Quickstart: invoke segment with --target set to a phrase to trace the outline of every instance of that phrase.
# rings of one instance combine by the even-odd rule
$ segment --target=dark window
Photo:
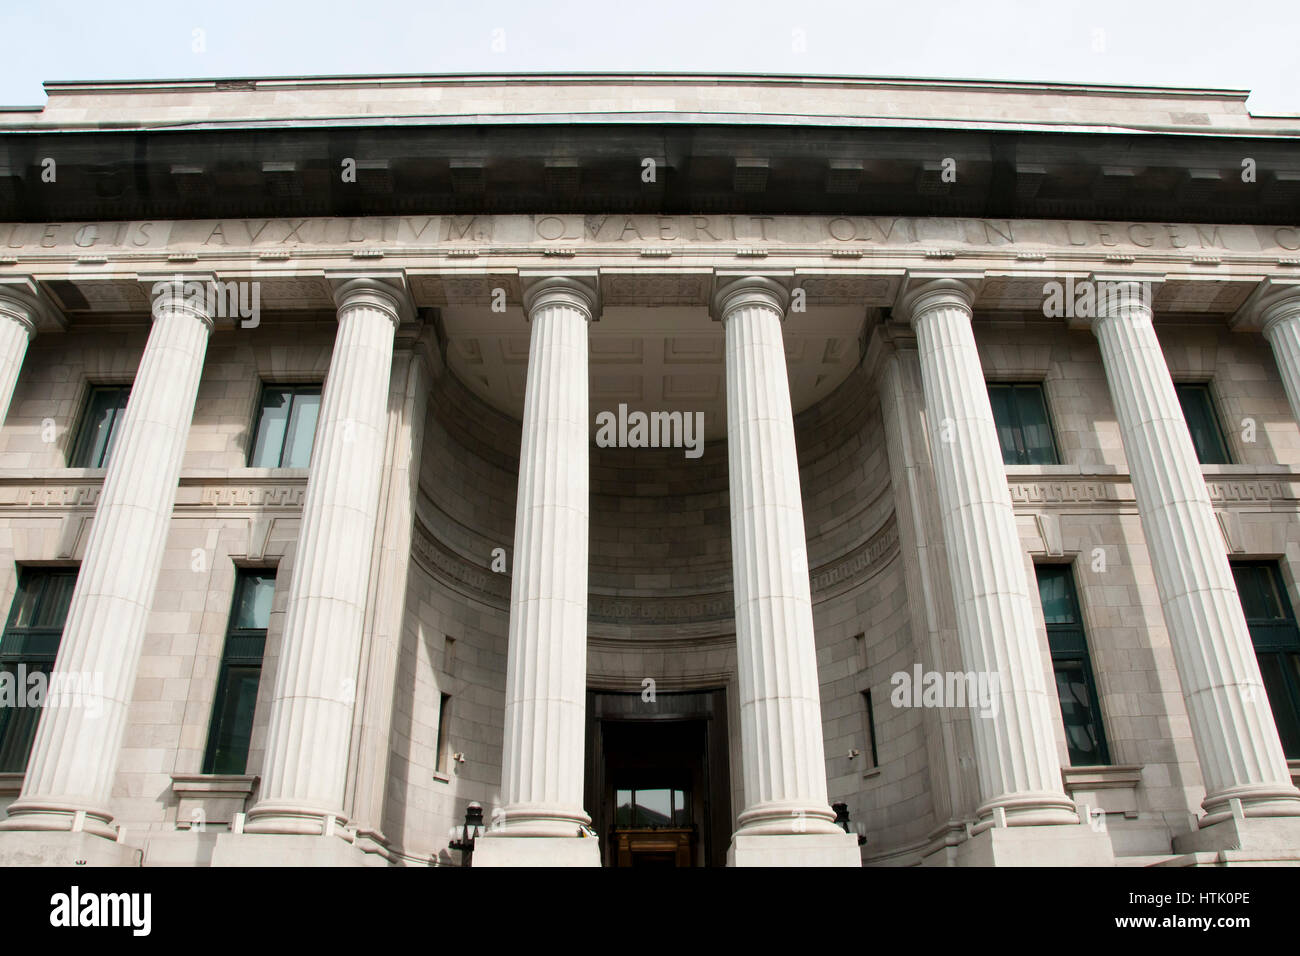
[[[1178,383],[1175,388],[1198,459],[1201,464],[1226,464],[1231,462],[1221,428],[1215,412],[1209,385],[1202,383]]]
[[[1042,386],[1034,383],[990,383],[987,388],[1003,457],[1004,464],[1058,464],[1059,460],[1049,420]]]
[[[248,463],[249,467],[286,467],[303,468],[309,465],[321,398],[321,387],[317,385],[266,385],[263,389]]]
[[[1109,764],[1109,756],[1096,687],[1071,569],[1068,565],[1038,565],[1036,569],[1041,604],[1047,631],[1057,691],[1063,719],[1071,765],[1078,766]]]
[[[440,697],[436,746],[436,758],[435,771],[442,773],[447,773],[447,768],[450,762],[450,755],[448,751],[448,721],[451,697],[443,692]]]
[[[868,769],[873,769],[879,766],[875,724],[874,719],[871,691],[866,689],[862,694],[864,709],[864,717],[866,732],[866,743],[868,747],[867,755],[870,761]]]
[[[40,714],[40,702],[33,695],[48,679],[54,665],[76,579],[76,569],[21,568],[19,573],[18,586],[6,627],[0,638],[0,772],[21,773],[25,770]],[[31,679],[39,672],[44,678]]]
[[[91,388],[89,395],[69,460],[69,467],[101,468],[106,466],[124,415],[130,390],[130,386],[96,386]]]
[[[233,602],[214,703],[203,772],[215,774],[243,774],[246,769],[267,630],[275,586],[275,572],[270,570],[240,570],[237,575]]]
[[[664,787],[653,788],[616,789],[615,825],[622,827],[685,827],[690,825],[689,790]]]
[[[1244,562],[1233,564],[1234,577],[1257,657],[1266,692],[1286,757],[1300,760],[1300,634],[1277,564],[1273,562]]]

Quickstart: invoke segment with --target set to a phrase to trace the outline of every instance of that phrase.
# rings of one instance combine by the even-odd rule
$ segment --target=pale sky
[[[677,71],[836,74],[1080,82],[1250,89],[1252,113],[1300,113],[1300,0],[1094,0],[991,0],[965,3],[946,0],[786,0],[576,0],[519,2],[390,0],[286,2],[279,0],[64,0],[0,0],[0,105],[41,105],[44,80],[180,78],[393,73],[580,71]]]

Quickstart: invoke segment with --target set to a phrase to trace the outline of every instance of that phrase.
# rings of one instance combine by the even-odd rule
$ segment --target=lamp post
[[[864,827],[861,823],[855,824],[851,830],[850,820],[847,803],[836,803],[831,805],[835,813],[834,823],[841,827],[847,833],[856,832],[858,845],[862,847],[866,842],[866,838],[863,832]]]
[[[450,849],[462,851],[462,867],[472,867],[472,856],[476,839],[484,834],[485,830],[483,823],[483,808],[476,801],[467,804],[464,823],[461,827],[453,827],[451,832],[453,838],[449,844]]]

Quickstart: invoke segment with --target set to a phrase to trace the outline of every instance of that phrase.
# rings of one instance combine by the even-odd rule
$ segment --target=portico
[[[1300,290],[1291,121],[1251,117],[1231,92],[801,78],[557,77],[249,81],[246,87],[52,84],[48,110],[0,116],[33,150],[78,145],[60,166],[60,190],[28,192],[21,156],[4,165],[0,194],[30,197],[0,230],[0,585],[10,615],[0,636],[0,669],[104,688],[95,706],[0,712],[0,863],[457,865],[451,834],[472,801],[485,811],[473,865],[1187,865],[1300,861]],[[139,137],[166,123],[176,162],[116,153],[127,138],[85,118],[106,112]],[[249,130],[292,102],[301,115],[272,157]],[[255,306],[256,315],[222,315],[221,297],[164,294],[192,284]],[[385,138],[356,136],[376,115],[376,89],[391,107]],[[1241,143],[1250,142],[1257,179],[1238,182]],[[771,102],[772,114],[738,113],[737,96]],[[342,156],[356,161],[356,180],[335,182]],[[899,675],[926,686],[895,696]],[[957,178],[935,174],[936,149]]]

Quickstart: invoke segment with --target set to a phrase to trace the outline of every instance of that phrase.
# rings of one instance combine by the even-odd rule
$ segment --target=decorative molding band
[[[234,509],[245,511],[252,509],[301,509],[306,487],[307,477],[257,479],[237,478],[225,480],[202,477],[183,477],[179,483],[174,510],[179,513],[193,510]],[[0,479],[0,509],[12,508],[93,510],[97,506],[103,482],[102,475],[64,479]]]
[[[900,543],[895,512],[891,511],[889,517],[868,539],[847,555],[814,569],[811,574],[811,582],[814,604],[856,587],[880,572],[892,561],[899,551]]]
[[[73,509],[92,509],[97,505],[102,487],[102,477],[57,482],[43,482],[39,480],[0,480],[0,508]]]
[[[721,592],[675,596],[617,596],[590,594],[588,598],[588,621],[596,623],[613,623],[629,625],[675,625],[698,622],[723,621],[730,623],[734,615],[734,598],[731,590]]]
[[[1045,507],[1083,505],[1095,510],[1119,509],[1126,513],[1136,509],[1136,502],[1130,478],[1126,473],[1105,476],[1045,477],[1028,478],[1014,475],[1009,478],[1009,489],[1014,507],[1023,512]],[[1246,474],[1241,476],[1207,475],[1205,479],[1207,491],[1212,502],[1218,505],[1253,504],[1293,507],[1300,501],[1300,475],[1279,477]]]
[[[588,594],[588,622],[598,625],[683,627],[698,624],[722,623],[731,628],[734,614],[734,597],[730,590],[683,595],[628,595]],[[492,572],[488,566],[473,563],[441,541],[422,514],[416,521],[411,550],[417,563],[438,581],[457,593],[507,612],[510,595],[510,577]],[[899,550],[899,535],[893,513],[867,540],[849,553],[812,570],[810,574],[814,604],[862,584],[886,567]]]
[[[1206,479],[1207,490],[1212,502],[1260,502],[1267,503],[1300,501],[1300,489],[1294,481],[1263,478],[1248,478],[1238,479],[1223,478],[1219,479]]]
[[[1117,505],[1134,502],[1132,488],[1127,476],[1116,476],[1060,479],[1046,478],[1035,480],[1009,479],[1009,489],[1013,506],[1027,508],[1040,507],[1046,505],[1095,504],[1108,504]]]
[[[306,488],[306,479],[289,482],[280,480],[264,483],[203,484],[188,487],[182,480],[177,499],[177,508],[205,507],[249,509],[271,508],[300,510],[303,504]]]
[[[472,564],[462,555],[451,550],[438,539],[420,515],[413,522],[412,555],[418,564],[437,581],[462,595],[508,612],[510,599],[510,579],[508,575],[492,572],[488,566]]]

